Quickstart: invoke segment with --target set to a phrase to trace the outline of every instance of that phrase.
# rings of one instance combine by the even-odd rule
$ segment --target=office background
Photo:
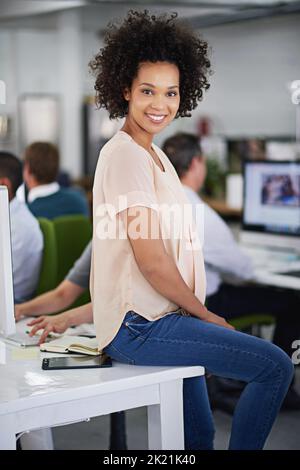
[[[45,132],[45,137],[58,144],[61,156],[61,167],[75,181],[81,180],[87,173],[91,176],[100,146],[116,129],[108,120],[105,110],[95,111],[93,103],[93,78],[88,71],[88,63],[101,47],[104,29],[108,21],[122,17],[131,8],[148,8],[152,11],[176,11],[200,31],[211,47],[212,68],[211,87],[192,116],[173,123],[157,140],[158,144],[178,129],[198,133],[210,138],[207,142],[207,148],[224,173],[241,171],[238,165],[239,143],[255,140],[262,147],[265,157],[267,147],[273,157],[283,152],[287,159],[300,157],[296,139],[299,135],[299,104],[292,102],[292,82],[300,79],[300,2],[295,0],[279,2],[269,0],[200,2],[196,0],[178,1],[87,1],[23,1],[5,0],[0,2],[0,79],[6,83],[6,103],[0,105],[0,149],[14,152],[19,156],[36,132]],[[54,430],[55,445],[59,448],[105,448],[108,440],[108,417],[101,417],[92,422],[73,425],[67,434],[63,428]],[[300,448],[296,431],[299,427],[299,413],[285,413],[280,416],[269,441],[269,448]],[[146,444],[146,417],[144,408],[128,412],[128,447],[144,448]],[[216,415],[217,439],[216,448],[225,448],[230,425],[230,418],[218,411]],[[268,148],[268,142],[279,143],[278,147]],[[40,127],[39,117],[42,111],[44,127]],[[225,193],[218,195],[212,191],[212,196],[224,199]],[[238,218],[240,213],[233,210],[230,214]]]
[[[55,118],[53,140],[58,140],[62,161],[62,167],[74,178],[80,177],[84,168],[84,139],[83,106],[88,97],[93,96],[93,78],[88,71],[88,61],[97,53],[102,42],[103,31],[108,21],[123,16],[129,8],[149,7],[151,11],[176,11],[200,31],[211,47],[212,66],[214,73],[211,77],[211,88],[192,116],[173,123],[160,139],[164,138],[178,128],[191,131],[199,131],[199,118],[209,119],[211,134],[226,138],[278,138],[290,140],[295,139],[296,127],[296,105],[291,102],[291,81],[299,79],[300,64],[299,41],[300,2],[295,1],[283,2],[284,6],[279,7],[277,2],[239,1],[229,2],[169,1],[149,2],[99,1],[95,2],[83,1],[54,1],[40,2],[32,1],[16,2],[3,0],[0,6],[0,77],[6,84],[6,104],[1,106],[1,116],[8,118],[7,132],[2,128],[1,147],[19,154],[26,143],[22,135],[22,118],[18,111],[24,98],[48,97],[56,100],[59,111],[57,117],[53,117],[53,111],[48,111],[49,123]],[[105,113],[101,111],[94,119],[100,121],[104,119]]]

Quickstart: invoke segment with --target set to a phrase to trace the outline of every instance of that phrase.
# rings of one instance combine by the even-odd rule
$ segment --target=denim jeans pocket
[[[135,312],[131,311],[132,312],[127,312],[123,323],[128,332],[134,335],[135,336],[139,336],[143,332],[145,328],[153,323]]]
[[[140,318],[142,317],[137,313],[133,311],[128,311],[125,316],[123,320],[123,324],[128,323],[128,322],[131,323]]]

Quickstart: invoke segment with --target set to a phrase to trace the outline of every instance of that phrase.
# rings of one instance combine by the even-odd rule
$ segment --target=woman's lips
[[[146,113],[146,115],[151,122],[155,124],[160,124],[165,120],[166,116],[167,115],[162,115]]]

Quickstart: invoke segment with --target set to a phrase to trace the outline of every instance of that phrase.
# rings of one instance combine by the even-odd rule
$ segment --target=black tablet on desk
[[[45,370],[75,369],[96,368],[103,368],[112,366],[112,362],[110,357],[104,354],[100,355],[94,356],[80,356],[76,357],[68,356],[58,357],[44,358],[42,362],[42,369]]]

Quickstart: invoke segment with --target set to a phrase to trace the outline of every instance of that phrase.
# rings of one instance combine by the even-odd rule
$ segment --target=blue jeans
[[[154,321],[149,321],[132,311],[127,313],[116,336],[104,351],[115,360],[126,364],[157,366],[186,366],[201,365],[215,375],[248,382],[239,400],[234,413],[229,449],[243,449],[247,450],[262,449],[283,401],[293,376],[294,368],[288,355],[275,345],[265,340],[203,321],[193,316],[185,316],[180,309]],[[185,449],[195,450],[200,449],[213,449],[214,427],[206,386],[205,377],[184,378],[183,385],[184,425]]]

